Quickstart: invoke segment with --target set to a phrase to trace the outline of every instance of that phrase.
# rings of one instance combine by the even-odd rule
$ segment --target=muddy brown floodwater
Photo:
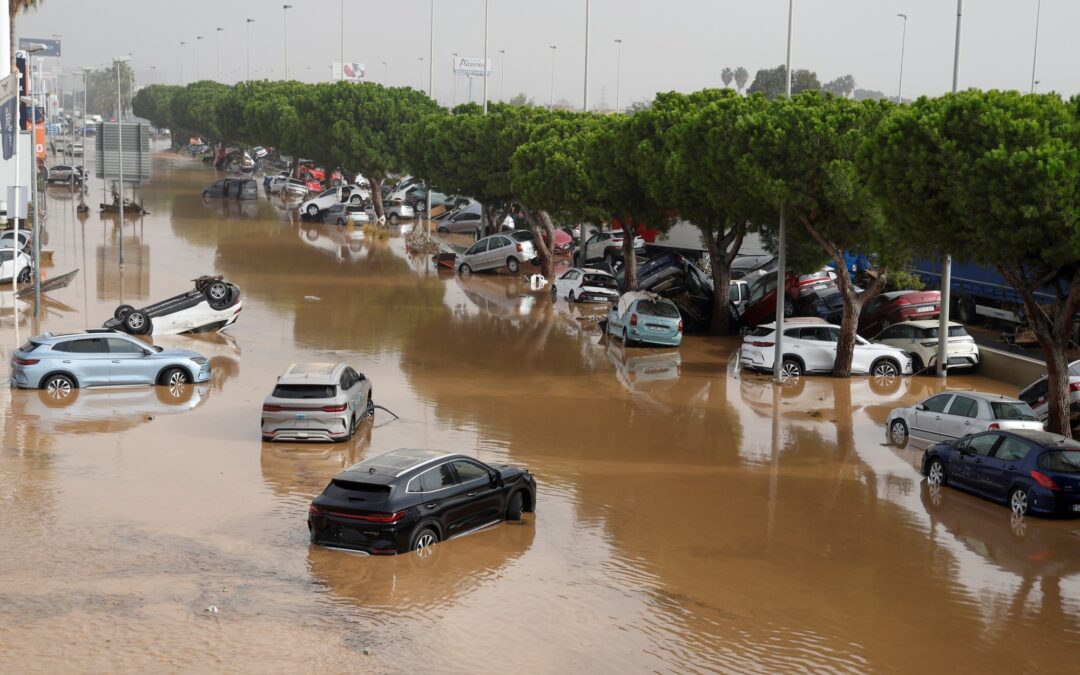
[[[0,671],[145,671],[149,670],[501,672],[876,671],[1072,671],[1080,641],[1080,522],[1012,521],[1006,509],[950,490],[929,493],[915,468],[920,452],[884,445],[885,414],[941,388],[934,378],[906,378],[893,385],[810,377],[776,395],[767,380],[732,368],[737,340],[688,337],[680,351],[622,350],[588,329],[590,310],[551,301],[510,278],[483,274],[460,280],[406,254],[402,238],[305,223],[270,202],[204,204],[198,195],[214,174],[193,160],[160,154],[143,198],[151,214],[120,229],[113,218],[76,219],[71,194],[49,189],[49,245],[56,252],[49,276],[80,268],[72,286],[52,294],[37,325],[22,309],[20,335],[100,325],[120,302],[139,305],[185,290],[197,274],[222,273],[242,287],[246,303],[239,322],[221,337],[157,337],[156,343],[191,347],[213,358],[214,380],[175,399],[152,389],[86,390],[67,406],[52,407],[35,392],[0,388],[3,409],[0,472]],[[306,505],[336,471],[360,459],[401,446],[441,448],[530,467],[540,482],[536,516],[439,545],[429,557],[369,558],[308,546]],[[348,360],[372,379],[376,400],[402,417],[397,422],[381,412],[349,444],[303,445],[261,443],[258,426],[260,403],[277,374],[294,359]],[[0,331],[5,366],[16,339],[9,290]],[[1016,393],[1000,383],[974,376],[950,378],[950,386]],[[117,262],[121,235],[127,260],[121,274]],[[100,202],[100,181],[93,181],[90,202]]]

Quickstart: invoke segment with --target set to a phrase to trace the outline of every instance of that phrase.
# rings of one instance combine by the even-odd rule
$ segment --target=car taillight
[[[516,251],[520,253],[521,252],[523,252],[523,248],[521,244],[519,243],[517,244],[516,245]]]
[[[638,315],[635,313],[631,315],[630,322],[629,322],[631,326],[637,326],[638,324]]]
[[[322,511],[312,503],[309,507],[309,515],[321,515]]]
[[[1076,381],[1078,382],[1070,382],[1069,387],[1069,391],[1071,392],[1075,392],[1080,391],[1080,381]]]
[[[401,206],[402,204],[402,200],[400,199],[394,199],[392,203],[393,206]]]
[[[282,409],[282,407],[278,405],[268,404],[264,404],[262,408],[263,412],[280,412]]]
[[[17,365],[24,366],[28,366],[37,364],[41,360],[37,359],[26,359],[15,357],[12,361]]]
[[[327,406],[320,409],[324,412],[333,413],[338,413],[347,411],[347,404],[339,404],[341,405]]]
[[[750,342],[751,346],[764,348],[765,347],[773,347],[775,342],[759,341]]]
[[[988,430],[998,430],[1000,429],[1000,425],[996,422],[989,425],[988,426]]]
[[[328,515],[366,521],[374,523],[392,523],[397,522],[404,518],[406,511],[401,511],[390,514],[351,514],[338,512],[328,511]]]
[[[1042,487],[1053,491],[1057,491],[1061,489],[1052,478],[1036,470],[1032,470],[1030,473],[1031,477]]]
[[[683,323],[680,319],[680,321],[678,325],[678,331],[679,333],[683,332]]]

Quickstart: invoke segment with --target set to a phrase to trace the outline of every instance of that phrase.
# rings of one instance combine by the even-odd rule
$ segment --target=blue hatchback
[[[1016,515],[1031,514],[1080,516],[1080,443],[1060,435],[1034,430],[994,430],[935,445],[924,451],[922,470],[930,485],[947,484],[1008,505]]]
[[[652,293],[642,292],[627,292],[609,309],[607,320],[607,333],[609,337],[620,337],[627,348],[639,343],[660,346],[680,346],[683,333],[683,323],[678,308],[673,302]]]
[[[147,384],[180,385],[210,380],[211,372],[207,357],[192,351],[164,348],[147,344],[133,337],[107,329],[93,329],[82,333],[60,334],[47,333],[34,337],[13,353],[11,361],[11,381],[16,387],[44,389],[51,395],[61,398],[69,395],[73,388],[97,386]]]

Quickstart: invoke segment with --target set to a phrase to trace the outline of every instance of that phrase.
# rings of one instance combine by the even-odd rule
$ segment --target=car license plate
[[[934,310],[935,309],[931,306],[927,306],[923,307],[920,307],[915,310],[918,312],[929,312]]]
[[[306,414],[304,413],[297,413],[296,415],[296,419],[299,420],[305,420],[306,418]]]

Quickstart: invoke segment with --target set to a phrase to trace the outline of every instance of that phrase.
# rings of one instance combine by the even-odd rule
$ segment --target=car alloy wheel
[[[31,281],[31,277],[32,275],[29,267],[24,267],[19,273],[17,279],[18,283],[27,283]]]
[[[467,276],[471,274],[472,270],[471,265],[464,263],[459,266],[459,273],[463,276]]]
[[[60,375],[54,375],[47,380],[44,387],[46,392],[51,399],[56,400],[64,400],[71,396],[73,389],[73,383],[70,378]]]
[[[142,334],[145,330],[147,326],[147,317],[143,312],[135,310],[130,312],[124,317],[123,322],[128,331],[134,334]]]
[[[313,218],[318,216],[319,212],[318,205],[312,204],[307,208],[307,212],[309,216]]]
[[[936,486],[944,485],[946,479],[944,467],[940,460],[936,459],[932,461],[927,474],[927,481],[929,485]]]
[[[419,533],[414,541],[413,550],[420,556],[424,556],[429,555],[433,547],[438,541],[438,536],[431,528],[425,528]]]
[[[399,221],[399,217],[397,213],[391,213],[388,217],[388,221],[391,226],[396,226]]]
[[[516,274],[520,269],[520,262],[515,258],[511,257],[507,259],[507,268],[511,274]]]
[[[801,376],[802,371],[800,365],[792,359],[784,359],[781,368],[781,375],[782,379],[786,380],[790,379],[796,382]]]
[[[1020,488],[1015,488],[1010,495],[1009,503],[1012,511],[1015,515],[1022,516],[1027,515],[1029,508],[1029,502],[1027,492]]]
[[[887,359],[883,359],[874,364],[872,370],[872,374],[875,378],[879,378],[879,382],[883,384],[890,384],[891,380],[899,375],[899,370],[894,362]]]
[[[901,448],[906,446],[908,438],[908,431],[906,423],[903,420],[897,419],[890,424],[890,438],[893,444]]]
[[[553,302],[557,301],[557,291],[556,287],[552,284],[551,293],[551,297]]]
[[[208,287],[208,295],[210,299],[220,301],[226,298],[228,294],[228,286],[224,283],[219,281],[215,281]]]
[[[188,375],[181,369],[177,368],[173,368],[166,373],[164,377],[164,384],[170,388],[184,385],[188,383]]]

